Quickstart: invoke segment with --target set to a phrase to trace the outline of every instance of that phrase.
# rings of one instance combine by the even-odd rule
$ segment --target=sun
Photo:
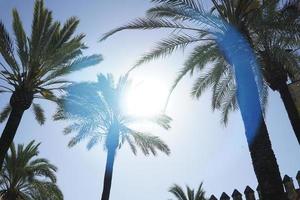
[[[164,83],[160,80],[148,79],[143,79],[145,80],[137,81],[133,82],[132,86],[125,96],[125,109],[127,113],[131,115],[145,117],[157,115],[163,111],[167,99],[168,93],[168,89]]]

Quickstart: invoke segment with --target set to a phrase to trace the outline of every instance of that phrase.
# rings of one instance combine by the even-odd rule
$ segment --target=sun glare
[[[160,113],[163,109],[165,105],[168,93],[168,89],[164,83],[160,81],[156,80],[145,80],[144,78],[144,80],[136,82],[133,83],[132,87],[128,92],[125,100],[126,108],[125,108],[127,113],[132,115],[139,116],[147,117],[148,116],[152,116]]]

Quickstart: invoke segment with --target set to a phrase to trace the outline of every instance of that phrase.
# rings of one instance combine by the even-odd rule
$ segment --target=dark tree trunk
[[[266,125],[264,120],[262,118],[260,125],[257,130],[256,136],[252,140],[248,141],[250,152],[255,173],[260,187],[262,200],[285,200],[287,199],[284,193],[284,190],[282,185],[282,181],[278,165],[277,164],[276,158],[272,149],[271,143],[269,137]],[[249,137],[247,134],[247,138]]]
[[[282,99],[286,110],[288,114],[289,119],[292,126],[297,139],[299,144],[300,144],[300,116],[298,112],[295,104],[289,91],[288,86],[284,81],[280,86],[278,90]]]
[[[108,149],[106,165],[105,172],[104,180],[103,185],[103,190],[101,200],[109,200],[110,193],[112,180],[113,171],[113,167],[115,158],[116,149]]]
[[[8,191],[8,192],[4,194],[2,198],[4,199],[2,200],[17,200],[18,195],[17,195],[15,191],[9,190]]]
[[[2,169],[3,164],[5,156],[8,151],[9,148],[12,143],[19,125],[24,112],[24,110],[12,108],[12,110],[9,117],[7,122],[0,139],[0,169]]]
[[[224,54],[227,61],[233,66],[237,89],[237,99],[244,124],[246,136],[253,165],[256,176],[261,189],[261,195],[264,200],[286,200],[279,169],[270,141],[267,128],[263,117],[260,102],[259,90],[261,90],[262,83],[259,71],[253,63],[255,63],[256,57],[252,51],[250,46],[235,29],[230,29],[218,38],[218,44]]]

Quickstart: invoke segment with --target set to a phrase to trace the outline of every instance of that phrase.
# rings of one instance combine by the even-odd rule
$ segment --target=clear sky
[[[118,153],[115,165],[111,195],[111,200],[164,200],[172,198],[167,191],[170,186],[175,183],[183,186],[187,184],[196,188],[202,180],[208,195],[215,194],[218,198],[223,191],[230,195],[235,188],[242,192],[247,185],[255,188],[257,184],[251,163],[240,113],[236,112],[230,116],[229,124],[226,128],[220,125],[220,113],[212,111],[210,104],[211,92],[205,93],[198,101],[190,97],[192,78],[186,77],[177,88],[172,97],[167,113],[173,118],[172,127],[170,131],[155,130],[155,134],[160,135],[170,147],[172,152],[169,157],[161,154],[156,157],[144,157],[141,153],[135,157],[125,145]],[[55,18],[62,21],[74,15],[80,18],[79,32],[83,32],[87,34],[85,41],[90,48],[85,53],[101,53],[105,60],[94,67],[75,74],[70,77],[74,80],[95,80],[97,73],[106,73],[110,72],[117,76],[126,72],[136,59],[153,46],[154,42],[168,35],[166,31],[131,31],[118,34],[102,43],[97,42],[102,34],[139,16],[144,16],[145,10],[152,5],[146,0],[46,0],[46,6],[52,10]],[[28,143],[33,138],[42,143],[40,149],[42,157],[47,158],[58,167],[58,183],[64,194],[66,200],[99,199],[101,194],[106,155],[101,145],[89,151],[85,147],[85,142],[71,149],[66,146],[70,138],[62,134],[65,123],[51,121],[50,117],[54,112],[56,106],[47,102],[40,102],[44,105],[48,119],[45,125],[41,127],[35,121],[31,112],[26,112],[17,133],[16,143]],[[282,103],[278,94],[271,92],[266,119],[272,143],[282,175],[287,174],[294,177],[300,168],[300,149],[290,125]],[[179,51],[169,58],[152,62],[141,67],[133,73],[133,78],[160,80],[166,87],[170,86],[188,53]],[[15,6],[19,11],[26,29],[30,30],[32,16],[33,0],[0,0],[0,18],[11,32],[11,11]],[[8,96],[1,96],[0,105],[4,106],[8,101]],[[2,123],[0,129],[4,129]]]

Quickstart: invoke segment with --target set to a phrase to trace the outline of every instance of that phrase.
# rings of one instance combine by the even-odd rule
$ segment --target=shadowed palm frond
[[[45,122],[45,118],[44,111],[39,104],[33,103],[33,109],[35,116],[36,120],[38,121],[40,125],[43,125]]]
[[[125,30],[148,30],[166,28],[166,29],[183,30],[196,31],[203,32],[203,30],[196,28],[192,28],[186,25],[179,22],[174,22],[169,20],[163,19],[139,18],[135,20],[128,24],[112,30],[110,32],[106,33],[101,37],[100,41],[102,41],[106,39],[116,33]]]
[[[183,190],[179,185],[175,184],[169,189],[169,192],[173,194],[178,200],[189,200],[186,196]]]
[[[11,111],[11,107],[8,103],[3,109],[1,113],[0,114],[0,123],[4,122],[8,117]]]
[[[175,50],[182,49],[183,49],[187,46],[193,43],[201,41],[208,41],[212,39],[206,38],[201,38],[185,35],[174,35],[164,40],[163,40],[157,44],[157,45],[153,50],[141,57],[131,69],[132,70],[137,67],[145,63],[150,61],[161,57],[163,58],[168,55],[172,54]]]
[[[158,150],[168,155],[170,154],[170,150],[168,146],[160,139],[156,136],[154,136],[148,133],[137,132],[132,130],[130,130],[130,134],[134,140],[135,141],[135,145],[139,147],[142,151],[144,155],[148,155],[151,153],[154,155],[156,155]]]
[[[196,192],[194,191],[196,190],[192,189],[188,186],[186,186],[186,194],[183,189],[183,188],[176,184],[173,185],[169,190],[169,192],[175,196],[177,200],[206,200],[205,193],[205,191],[203,189],[203,183],[201,183],[198,188]]]

